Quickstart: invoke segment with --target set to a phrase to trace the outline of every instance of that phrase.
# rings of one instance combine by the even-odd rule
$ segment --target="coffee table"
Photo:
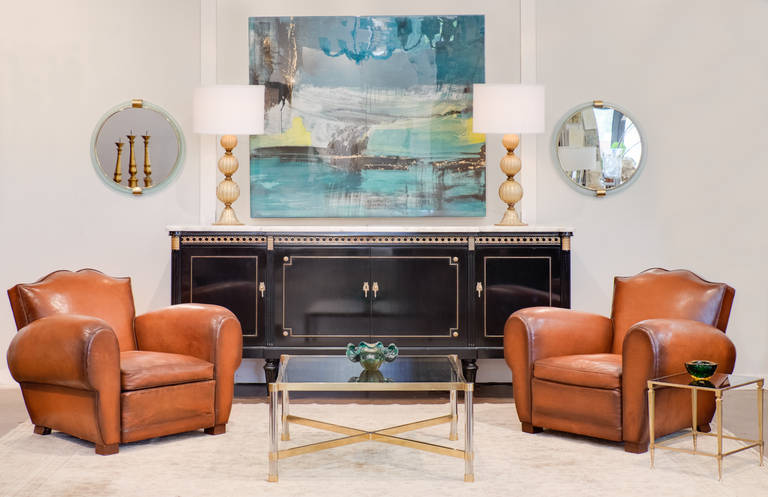
[[[713,457],[717,458],[718,470],[718,480],[722,479],[722,459],[726,456],[755,447],[759,447],[759,466],[763,465],[764,442],[763,429],[763,378],[725,374],[716,374],[707,381],[694,381],[686,372],[654,379],[648,381],[649,434],[650,444],[649,449],[652,469],[654,465],[654,450],[658,448]],[[654,430],[655,426],[655,388],[688,388],[691,392],[692,410],[692,449],[673,447],[656,443]],[[753,384],[757,386],[757,393],[758,440],[754,440],[725,435],[722,428],[723,410],[722,400],[724,392],[730,390],[747,386]],[[716,433],[707,433],[698,431],[697,424],[697,396],[699,391],[714,392],[716,404]],[[697,449],[697,439],[700,435],[717,437],[717,449],[715,453],[704,452]],[[723,439],[736,440],[747,444],[727,452],[723,452]],[[689,436],[687,432],[683,434],[670,438],[666,442]]]
[[[281,364],[276,382],[269,384],[270,405],[269,414],[269,468],[268,481],[278,482],[278,462],[289,457],[366,441],[382,442],[464,459],[465,465],[464,481],[474,482],[473,459],[473,384],[465,381],[458,356],[452,355],[412,356],[401,356],[391,363],[384,363],[376,374],[364,374],[360,364],[351,362],[344,356],[303,356],[283,355],[280,360]],[[291,415],[289,411],[289,394],[298,391],[320,391],[331,392],[360,391],[373,392],[396,391],[450,391],[450,413],[446,415],[373,431],[369,431]],[[457,392],[463,390],[466,415],[464,450],[409,439],[396,435],[409,431],[444,423],[450,423],[449,440],[457,440]],[[294,423],[341,434],[346,436],[327,441],[279,450],[278,445],[278,418],[282,421],[282,440],[290,440],[289,424]],[[279,411],[278,396],[282,402],[282,416]],[[349,404],[345,408],[354,409],[356,404]]]

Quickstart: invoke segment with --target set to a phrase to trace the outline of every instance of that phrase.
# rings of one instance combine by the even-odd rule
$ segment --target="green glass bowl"
[[[353,362],[360,362],[363,367],[366,371],[378,371],[379,367],[384,361],[389,362],[394,361],[398,354],[398,350],[394,343],[386,347],[380,341],[373,344],[361,341],[357,347],[352,343],[347,344],[346,354],[347,358]]]
[[[714,362],[706,360],[693,360],[685,363],[685,367],[688,373],[696,380],[709,380],[716,371],[718,364]]]

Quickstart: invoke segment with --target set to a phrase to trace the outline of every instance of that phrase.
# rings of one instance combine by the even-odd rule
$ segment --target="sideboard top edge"
[[[170,235],[186,234],[233,234],[237,235],[252,234],[261,234],[278,235],[282,234],[305,235],[321,234],[326,235],[372,235],[433,233],[475,236],[489,234],[493,236],[508,235],[523,235],[533,233],[540,235],[546,235],[573,236],[573,227],[520,226],[516,227],[481,226],[334,226],[205,226],[171,225],[166,228]]]

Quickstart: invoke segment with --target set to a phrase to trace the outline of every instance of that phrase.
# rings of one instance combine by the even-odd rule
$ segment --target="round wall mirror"
[[[554,153],[556,161],[568,180],[580,188],[600,196],[625,186],[636,177],[643,163],[645,152],[644,140],[635,120],[628,116],[627,112],[615,105],[597,101],[579,107],[566,115],[555,129],[554,142]]]
[[[138,195],[156,190],[170,182],[180,169],[183,162],[185,145],[181,129],[177,122],[163,109],[144,100],[135,99],[121,104],[110,110],[100,119],[94,131],[91,142],[91,154],[94,167],[98,175],[110,186],[120,191]]]

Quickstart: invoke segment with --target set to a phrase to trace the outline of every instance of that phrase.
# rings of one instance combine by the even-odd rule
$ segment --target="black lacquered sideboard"
[[[275,380],[280,354],[342,354],[347,343],[365,341],[395,342],[402,354],[457,354],[462,360],[465,376],[474,382],[478,358],[503,358],[503,326],[508,316],[517,309],[534,306],[570,307],[570,252],[572,231],[564,228],[432,228],[388,228],[269,227],[237,226],[168,227],[172,242],[172,304],[191,302],[217,304],[229,308],[241,321],[244,340],[243,357],[264,359],[267,382]]]

